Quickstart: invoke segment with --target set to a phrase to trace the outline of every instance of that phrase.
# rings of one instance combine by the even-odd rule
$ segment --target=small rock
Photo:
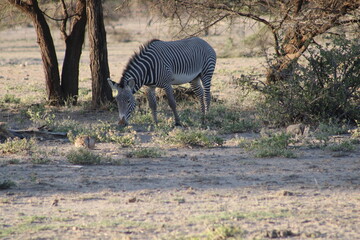
[[[55,199],[52,204],[52,206],[58,206],[59,200],[57,199]]]
[[[299,236],[299,234],[296,234],[294,233],[290,230],[274,230],[270,231],[266,231],[265,236],[265,237],[270,238],[286,238],[295,236]]]
[[[91,137],[86,135],[87,136],[80,136],[76,138],[74,143],[76,147],[83,147],[91,149],[94,149],[95,145],[95,139]]]
[[[289,125],[286,129],[286,133],[287,133],[293,136],[307,136],[309,131],[309,126],[303,125],[305,124],[299,123],[301,124],[297,124]]]
[[[294,193],[289,191],[283,190],[285,191],[282,191],[278,194],[281,196],[294,196]]]

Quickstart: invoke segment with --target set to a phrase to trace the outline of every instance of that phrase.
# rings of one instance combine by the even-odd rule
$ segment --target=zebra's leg
[[[157,88],[153,87],[149,87],[151,86],[147,87],[147,98],[149,106],[152,112],[153,119],[156,125],[158,123],[157,116],[157,106],[155,90]]]
[[[205,113],[209,111],[210,107],[211,99],[211,95],[210,91],[211,85],[211,81],[213,73],[213,69],[208,71],[204,74],[202,74],[201,78],[204,91],[204,95],[205,109]]]
[[[164,89],[166,93],[168,101],[168,103],[173,112],[175,120],[175,126],[181,126],[180,119],[176,109],[176,103],[173,92],[173,89],[171,85],[169,85],[164,88]]]
[[[195,93],[195,94],[199,99],[201,105],[202,117],[202,124],[206,123],[205,122],[205,115],[206,111],[204,99],[204,91],[199,77],[196,78],[190,82],[192,89]]]

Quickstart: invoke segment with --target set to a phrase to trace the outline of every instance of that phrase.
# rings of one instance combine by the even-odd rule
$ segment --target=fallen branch
[[[20,137],[18,138],[23,138],[31,136],[37,136],[54,138],[65,138],[67,137],[67,133],[65,132],[55,132],[45,131],[41,131],[37,129],[33,129],[19,130],[8,129],[7,131],[13,136],[9,138]]]

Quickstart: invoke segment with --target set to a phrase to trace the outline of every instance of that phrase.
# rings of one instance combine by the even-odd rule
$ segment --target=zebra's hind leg
[[[201,105],[202,117],[202,124],[205,124],[205,117],[206,109],[204,99],[204,91],[199,77],[196,78],[190,82],[192,89],[195,93],[195,94],[199,99]]]
[[[205,104],[205,113],[207,113],[208,112],[210,108],[211,98],[211,94],[210,90],[211,84],[211,78],[204,78],[202,81],[204,92],[204,100],[203,100]]]
[[[152,116],[155,124],[159,123],[158,122],[157,117],[157,106],[155,90],[157,88],[153,87],[150,87],[150,85],[147,89],[146,94],[147,92],[147,98],[149,106],[152,112]]]
[[[175,126],[181,126],[179,115],[178,115],[176,107],[176,103],[173,92],[173,89],[171,85],[169,85],[164,88],[168,101],[168,103],[173,112],[175,120]]]

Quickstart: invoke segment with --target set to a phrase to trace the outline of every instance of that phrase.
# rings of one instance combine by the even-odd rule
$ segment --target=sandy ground
[[[25,163],[28,156],[0,155],[0,181],[8,179],[16,183],[17,187],[0,191],[0,238],[5,239],[225,239],[233,235],[235,239],[261,239],[286,237],[293,239],[360,239],[360,149],[341,155],[318,149],[301,148],[296,150],[298,157],[293,159],[279,158],[254,158],[251,153],[228,142],[221,148],[199,149],[177,148],[157,145],[144,136],[151,133],[144,131],[141,146],[161,147],[164,157],[147,159],[125,158],[128,150],[111,143],[98,143],[94,152],[120,160],[120,165],[77,166],[68,164],[63,154],[73,147],[69,142],[62,140],[40,141],[40,146],[46,151],[52,153],[52,163],[43,165]],[[44,95],[43,71],[33,28],[20,28],[0,32],[0,98],[8,93],[21,95],[22,100],[39,102]],[[138,47],[140,40],[127,43],[118,43],[109,36],[109,59],[111,73],[115,80],[119,78],[128,58]],[[230,70],[240,74],[262,66],[261,60],[254,58],[219,59],[215,79],[228,78]],[[87,49],[85,45],[80,72],[80,88],[90,87]],[[92,112],[79,112],[76,116],[93,123],[101,118],[112,118],[114,113]],[[7,122],[9,126],[16,128],[14,120],[20,113],[12,109],[1,109],[0,121]],[[60,62],[64,51],[61,41],[56,41]],[[20,159],[21,164],[7,164],[11,159]],[[252,133],[238,135],[247,138],[258,137]],[[150,31],[140,38],[149,38],[155,33]],[[213,39],[216,49],[218,40]],[[26,89],[32,92],[28,97]],[[233,138],[233,134],[226,137]]]

